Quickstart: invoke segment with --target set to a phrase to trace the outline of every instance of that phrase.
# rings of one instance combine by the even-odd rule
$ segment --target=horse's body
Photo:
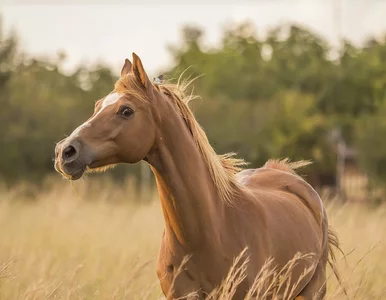
[[[197,292],[198,299],[203,299],[215,289],[226,276],[234,260],[245,248],[250,259],[246,277],[240,284],[233,298],[242,300],[265,262],[272,257],[276,266],[280,269],[298,253],[313,254],[312,259],[299,260],[291,272],[291,285],[296,286],[289,297],[299,299],[322,299],[325,293],[326,263],[328,258],[329,240],[327,217],[320,198],[313,188],[292,170],[297,166],[286,161],[270,161],[261,169],[239,171],[240,161],[229,156],[218,156],[210,146],[204,133],[190,111],[183,96],[175,86],[153,84],[149,80],[138,57],[134,55],[133,66],[127,59],[122,70],[121,78],[116,84],[113,93],[97,103],[94,114],[90,119],[57,145],[55,168],[69,179],[79,179],[87,168],[94,169],[121,162],[133,163],[143,159],[149,163],[155,175],[165,222],[165,229],[158,258],[157,273],[164,293],[168,299],[187,297],[188,293]],[[301,275],[306,269],[310,270],[305,276]]]
[[[229,270],[235,258],[247,247],[250,260],[246,279],[239,287],[234,299],[243,299],[258,273],[269,258],[273,257],[279,270],[294,257],[297,252],[314,254],[313,259],[299,261],[297,267],[293,269],[293,284],[305,269],[316,267],[301,280],[292,297],[300,294],[307,299],[314,299],[314,294],[324,295],[325,289],[325,273],[328,251],[328,232],[326,216],[320,198],[308,184],[299,177],[291,173],[288,166],[288,172],[276,169],[278,165],[270,161],[264,168],[248,171],[246,175],[240,174],[239,179],[248,191],[242,191],[235,199],[236,207],[222,205],[213,208],[204,221],[201,215],[199,223],[206,226],[196,228],[198,239],[193,245],[189,245],[194,239],[185,239],[178,236],[171,224],[178,223],[178,219],[173,221],[174,215],[165,208],[171,202],[178,208],[178,198],[173,202],[173,196],[165,193],[161,179],[157,180],[161,194],[161,200],[167,220],[158,260],[157,272],[164,293],[172,299],[181,297],[197,290],[202,298],[220,284]],[[182,272],[176,272],[185,256],[192,256],[185,264]],[[184,213],[177,213],[176,218],[184,217]],[[192,221],[196,220],[192,211]],[[173,182],[168,189],[173,189]],[[280,165],[286,167],[285,162]]]

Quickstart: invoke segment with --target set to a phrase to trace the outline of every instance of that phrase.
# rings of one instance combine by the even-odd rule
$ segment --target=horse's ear
[[[144,69],[141,61],[139,57],[133,52],[132,57],[133,55],[133,64],[132,69],[134,74],[138,80],[145,88],[151,85],[151,83]]]
[[[126,57],[125,62],[121,70],[121,77],[123,77],[129,73],[130,72],[132,68],[132,64],[129,59],[127,59]]]

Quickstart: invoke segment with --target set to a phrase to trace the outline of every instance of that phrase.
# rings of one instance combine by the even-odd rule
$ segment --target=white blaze
[[[102,104],[101,109],[90,119],[75,129],[71,135],[73,138],[77,137],[83,129],[90,126],[92,121],[93,120],[107,107],[114,104],[120,99],[121,95],[120,95],[117,93],[112,93],[108,95],[107,95],[103,101]]]

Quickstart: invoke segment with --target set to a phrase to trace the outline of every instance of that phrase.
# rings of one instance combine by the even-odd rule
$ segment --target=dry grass
[[[129,182],[116,190],[109,181],[90,180],[78,182],[72,187],[68,182],[55,179],[55,184],[49,183],[41,190],[32,191],[21,186],[17,189],[7,190],[3,187],[0,192],[0,299],[158,299],[162,296],[155,273],[155,261],[163,228],[163,221],[158,202],[139,205],[136,201],[133,185]],[[386,291],[386,207],[375,208],[349,204],[344,206],[328,206],[330,221],[339,235],[343,249],[347,254],[347,264],[338,256],[340,272],[351,299],[385,299]],[[272,276],[279,273],[268,264],[256,280],[254,288],[260,299],[270,299],[279,285],[285,285],[286,270],[282,270],[276,281],[272,281]],[[222,286],[211,295],[211,299],[229,299],[247,266],[239,261]],[[332,275],[328,287],[328,299],[345,299],[341,289]],[[37,201],[26,201],[26,195]],[[305,259],[297,256],[287,269],[298,259]],[[146,196],[156,199],[156,194]]]

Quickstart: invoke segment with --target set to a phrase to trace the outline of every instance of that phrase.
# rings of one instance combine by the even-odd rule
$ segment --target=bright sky
[[[236,22],[248,20],[256,24],[259,33],[263,35],[266,30],[284,22],[294,22],[305,25],[333,42],[338,36],[335,4],[340,2],[341,20],[341,34],[355,43],[359,43],[369,36],[379,37],[386,34],[386,1],[378,0],[242,0],[235,1],[205,0],[169,0],[165,1],[147,0],[134,2],[134,0],[66,0],[0,0],[0,13],[2,13],[5,27],[15,29],[21,39],[23,49],[32,55],[45,55],[54,56],[59,49],[67,52],[66,69],[71,69],[80,62],[93,63],[100,61],[107,62],[118,73],[126,57],[130,58],[133,51],[141,57],[145,67],[150,74],[171,63],[171,57],[166,46],[180,42],[180,27],[185,24],[193,24],[198,25],[205,30],[205,42],[209,45],[215,45],[221,36],[222,28]]]

